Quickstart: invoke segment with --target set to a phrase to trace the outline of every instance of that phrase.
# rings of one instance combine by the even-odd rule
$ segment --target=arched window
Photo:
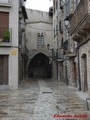
[[[39,32],[37,35],[37,41],[38,45],[44,45],[44,34],[42,33],[40,34]]]

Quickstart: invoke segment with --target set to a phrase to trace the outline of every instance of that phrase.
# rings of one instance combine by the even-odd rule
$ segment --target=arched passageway
[[[31,78],[51,78],[52,76],[52,64],[48,57],[42,53],[38,53],[40,54],[35,55],[31,60],[28,67],[28,77]]]

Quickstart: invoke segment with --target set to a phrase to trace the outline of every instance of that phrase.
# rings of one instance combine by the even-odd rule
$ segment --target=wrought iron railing
[[[57,49],[52,51],[52,55],[53,59],[63,59],[63,49],[59,48],[61,49]]]
[[[12,32],[11,28],[2,28],[1,26],[0,31],[0,43],[3,42],[11,43]]]

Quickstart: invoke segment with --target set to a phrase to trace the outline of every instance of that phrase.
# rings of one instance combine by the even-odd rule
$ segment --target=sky
[[[49,11],[49,7],[53,6],[52,5],[52,0],[51,1],[49,0],[27,0],[26,4],[26,8],[30,8],[31,9],[44,11],[48,12]]]

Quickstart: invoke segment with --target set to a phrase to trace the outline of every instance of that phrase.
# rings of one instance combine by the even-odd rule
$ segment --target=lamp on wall
[[[67,20],[65,20],[65,26],[68,27],[69,23],[69,21]]]
[[[47,45],[48,51],[50,49],[50,45],[48,43]]]
[[[69,18],[70,17],[66,16],[65,20],[64,20],[66,28],[68,27],[69,23]]]

